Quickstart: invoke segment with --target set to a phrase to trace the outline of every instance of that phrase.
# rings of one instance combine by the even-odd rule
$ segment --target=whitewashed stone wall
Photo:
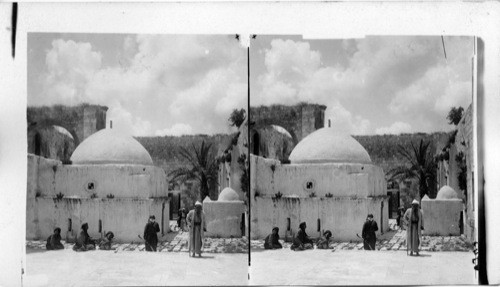
[[[363,197],[386,196],[387,194],[384,174],[382,168],[369,164],[344,164],[338,163],[316,164],[293,164],[281,165],[279,161],[267,159],[259,157],[251,156],[252,175],[252,197],[256,193],[261,196],[273,196],[279,192],[285,196],[309,197],[312,191],[318,197],[323,197],[330,192],[333,196],[348,197]],[[313,188],[309,190],[305,189],[306,182],[313,182]]]
[[[424,221],[424,234],[429,235],[452,236],[456,236],[460,235],[460,214],[463,209],[463,203],[461,199],[431,199],[426,196],[422,199],[421,204]]]
[[[29,154],[28,159],[28,196],[34,196],[38,190],[45,196],[54,196],[59,193],[63,194],[67,197],[89,198],[95,192],[98,198],[106,198],[107,194],[112,194],[116,197],[132,197],[137,198],[164,197],[168,196],[165,173],[163,169],[152,166],[134,165],[62,165],[60,161],[50,160]],[[93,189],[88,188],[89,183],[93,183]]]
[[[367,214],[372,213],[379,226],[380,231],[386,231],[388,227],[388,200],[383,169],[370,164],[342,164],[338,163],[326,164],[299,164],[281,165],[279,161],[261,158],[251,155],[251,237],[255,239],[261,239],[271,232],[272,227],[276,226],[280,228],[280,236],[284,236],[286,231],[289,217],[291,232],[296,232],[300,222],[305,221],[309,226],[307,231],[310,236],[319,236],[323,230],[331,230],[336,240],[353,240],[357,239],[356,233],[361,233],[362,226],[366,219]],[[314,189],[306,189],[307,182],[313,182]],[[276,198],[277,193],[281,193],[282,198]],[[318,218],[320,222],[320,231],[318,231]]]
[[[150,215],[155,215],[158,223],[163,226],[163,233],[169,232],[169,201],[165,175],[162,169],[150,166],[132,165],[62,165],[60,161],[47,159],[28,154],[27,214],[26,221],[27,239],[38,239],[45,240],[57,226],[61,228],[63,238],[75,236],[79,233],[81,225],[86,222],[90,225],[89,234],[97,238],[101,236],[99,232],[99,219],[102,225],[101,232],[112,231],[115,235],[115,239],[119,242],[127,242],[140,240],[137,236],[143,234],[144,227]],[[72,232],[68,233],[68,218],[72,221]],[[93,182],[95,187],[89,191],[87,184]],[[55,198],[58,193],[63,193],[64,197],[60,199]],[[113,194],[114,198],[107,198],[107,194]],[[90,198],[95,193],[98,197]]]
[[[237,238],[242,237],[241,225],[243,220],[242,216],[245,212],[246,208],[243,201],[229,201],[225,202],[213,201],[204,201],[203,206],[207,222],[207,232],[204,234],[209,237],[215,237],[228,238],[232,237]]]
[[[26,233],[27,239],[45,240],[53,231],[57,227],[62,229],[61,235],[65,241],[68,234],[69,225],[68,223],[70,218],[72,222],[72,236],[77,236],[80,231],[81,225],[86,222],[89,224],[89,235],[94,238],[100,238],[99,227],[99,220],[101,220],[102,227],[101,231],[103,236],[108,231],[112,231],[115,235],[116,242],[124,242],[139,241],[138,235],[143,235],[144,228],[150,215],[154,215],[162,230],[166,234],[169,230],[169,201],[166,199],[126,199],[122,198],[108,199],[77,199],[65,198],[61,199],[47,198],[34,198],[27,201]],[[161,231],[158,236],[161,237]]]
[[[308,226],[306,232],[313,237],[319,237],[321,232],[328,230],[332,231],[335,240],[357,240],[356,234],[361,235],[362,227],[366,219],[367,214],[372,213],[379,226],[379,232],[388,230],[388,200],[381,197],[364,199],[336,198],[288,198],[274,199],[266,197],[257,197],[252,201],[251,224],[251,233],[253,239],[261,239],[269,234],[274,226],[280,227],[279,235],[284,238],[288,226],[288,217],[290,220],[290,230],[295,235],[301,222],[306,222]],[[320,231],[318,231],[318,218],[320,221]],[[381,207],[383,201],[384,203],[383,214]]]

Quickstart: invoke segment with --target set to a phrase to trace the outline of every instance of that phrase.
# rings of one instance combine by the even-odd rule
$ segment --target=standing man
[[[180,231],[181,228],[181,224],[182,214],[182,210],[183,209],[179,208],[177,213],[178,215],[177,222],[177,226]]]
[[[364,249],[367,250],[375,250],[376,238],[376,233],[374,232],[378,231],[378,226],[376,222],[373,218],[373,214],[368,214],[367,219],[364,224],[363,226],[362,233],[362,237],[364,241]]]
[[[158,223],[155,222],[155,216],[151,215],[149,218],[148,222],[145,227],[144,234],[145,246],[146,251],[152,251],[156,252],[157,250],[157,245],[158,241],[157,232],[161,232]]]
[[[186,221],[189,227],[189,241],[188,243],[189,255],[194,257],[197,253],[201,258],[201,254],[203,247],[204,233],[206,230],[206,226],[205,215],[202,209],[202,203],[198,201],[195,204],[195,209],[190,211],[187,215]]]
[[[421,239],[421,232],[424,228],[423,217],[422,213],[419,207],[419,203],[417,200],[413,200],[412,207],[407,210],[404,215],[404,220],[407,226],[407,247],[410,251],[410,256],[413,256],[414,251],[418,257],[419,255],[419,247]]]
[[[397,223],[398,229],[403,229],[403,224],[402,220],[401,220],[404,215],[404,209],[403,207],[399,207],[397,213],[398,211],[397,219]]]

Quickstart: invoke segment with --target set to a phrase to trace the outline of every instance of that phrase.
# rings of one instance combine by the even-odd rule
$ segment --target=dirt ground
[[[51,251],[27,249],[26,262],[26,271],[23,280],[23,286],[138,286],[173,285],[247,285],[248,279],[248,254],[205,254],[200,258],[190,258],[187,252],[159,252],[155,253],[134,251],[130,252],[97,251],[81,252],[75,252],[70,249]]]

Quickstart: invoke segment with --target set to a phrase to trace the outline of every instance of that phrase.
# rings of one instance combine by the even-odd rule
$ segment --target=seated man
[[[105,235],[104,239],[99,243],[99,249],[102,250],[112,250],[112,240],[114,237],[114,236],[113,232],[109,231],[105,234]]]
[[[61,242],[61,237],[60,232],[61,234],[61,229],[57,227],[56,229],[55,227],[54,233],[47,238],[46,249],[49,250],[55,250],[64,249],[64,247],[62,243]]]
[[[83,228],[82,229],[73,248],[74,251],[82,251],[95,250],[95,244],[94,240],[91,239],[87,231],[88,229],[88,224],[84,223],[81,228]]]
[[[330,239],[332,236],[332,235],[331,231],[327,230],[323,233],[323,236],[319,238],[316,244],[317,245],[317,249],[328,249],[330,248],[329,243],[330,245]]]
[[[310,249],[313,249],[313,242],[309,237],[305,231],[306,227],[306,223],[302,222],[299,226],[299,230],[296,235],[291,246],[291,249],[295,251]]]
[[[282,247],[281,243],[279,241],[279,236],[278,231],[279,233],[279,229],[278,227],[274,227],[272,230],[272,233],[268,235],[265,239],[264,246],[265,249],[281,249]]]

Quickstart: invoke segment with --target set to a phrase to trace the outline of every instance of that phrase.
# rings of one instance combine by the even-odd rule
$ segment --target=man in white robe
[[[201,258],[201,254],[203,247],[204,237],[204,233],[206,230],[206,226],[205,215],[202,209],[202,203],[198,201],[195,204],[195,209],[189,212],[186,218],[187,223],[189,227],[189,236],[188,247],[190,256],[194,257],[197,253]]]

